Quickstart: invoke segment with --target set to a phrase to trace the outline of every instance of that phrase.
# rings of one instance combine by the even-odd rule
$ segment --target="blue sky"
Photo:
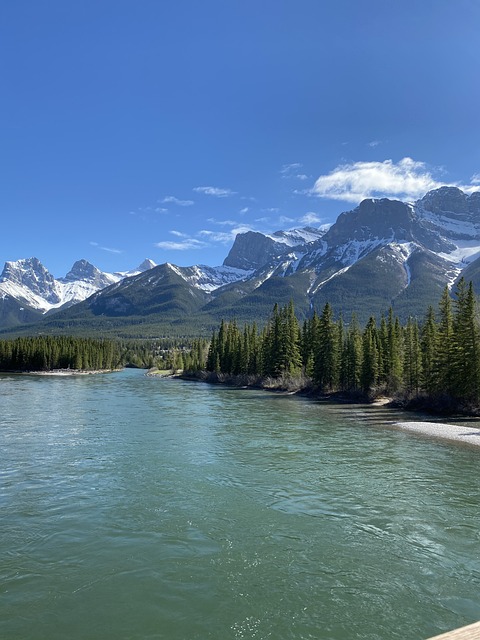
[[[0,262],[36,255],[56,277],[66,274],[74,260],[85,258],[104,270],[128,270],[149,256],[156,262],[222,264],[236,232],[248,229],[270,232],[278,229],[329,223],[367,196],[413,199],[441,184],[454,184],[470,189],[480,184],[480,2],[474,0],[127,0],[6,0],[0,3],[0,157],[2,181],[0,192]]]

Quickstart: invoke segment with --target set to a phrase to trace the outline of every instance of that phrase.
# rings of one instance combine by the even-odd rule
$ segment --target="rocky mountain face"
[[[68,309],[54,315],[56,323],[87,319],[92,327],[109,317],[115,318],[116,326],[137,322],[165,323],[180,326],[190,323],[209,328],[221,319],[234,317],[239,321],[257,319],[260,323],[268,316],[274,303],[284,304],[293,299],[299,316],[307,316],[314,309],[320,312],[327,301],[347,320],[353,312],[363,323],[371,315],[381,315],[391,306],[403,320],[412,315],[422,318],[429,304],[436,306],[445,285],[452,286],[462,273],[472,281],[480,293],[480,191],[469,195],[454,187],[443,187],[428,193],[414,204],[381,198],[365,200],[352,210],[341,214],[328,230],[309,228],[277,232],[269,235],[249,231],[238,235],[222,267],[160,265],[137,275],[124,274],[112,285],[102,289],[105,275],[83,261],[77,262],[61,283],[92,281],[96,283],[97,293]],[[32,295],[51,296],[50,306],[56,304],[51,275],[36,261],[34,278],[27,276],[25,265],[15,274],[9,266],[8,277],[0,277],[0,297],[5,282],[22,282]]]
[[[321,238],[325,232],[311,227],[286,231],[278,231],[271,235],[265,235],[258,232],[249,231],[236,236],[235,241],[223,265],[239,269],[252,271],[262,268],[266,263],[277,260],[282,256],[289,253],[295,248],[303,247]]]
[[[151,261],[145,261],[134,271],[126,273],[104,273],[85,260],[76,261],[64,278],[55,279],[53,276],[37,258],[30,258],[6,262],[0,278],[0,326],[8,326],[36,320],[41,315],[73,305],[87,298],[97,291],[117,282],[131,274],[135,274],[156,265]]]

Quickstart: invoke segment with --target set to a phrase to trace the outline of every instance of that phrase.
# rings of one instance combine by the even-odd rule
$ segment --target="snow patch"
[[[455,240],[456,247],[452,252],[446,253],[438,253],[439,256],[450,262],[452,262],[460,267],[464,267],[475,260],[480,257],[480,244],[479,240]]]
[[[285,231],[278,231],[270,235],[265,235],[273,240],[288,245],[286,246],[294,247],[302,244],[306,244],[317,241],[325,234],[326,229],[321,228],[317,229],[312,227],[304,227],[306,228],[292,229]]]
[[[225,285],[245,280],[253,274],[254,270],[245,270],[223,265],[216,267],[212,267],[204,265],[197,265],[190,267],[177,267],[168,263],[170,268],[187,282],[197,288],[210,293]]]
[[[309,296],[310,295],[315,295],[323,286],[334,278],[348,271],[352,265],[349,265],[339,270],[329,277],[317,284],[313,290],[312,288],[313,284],[308,291]]]

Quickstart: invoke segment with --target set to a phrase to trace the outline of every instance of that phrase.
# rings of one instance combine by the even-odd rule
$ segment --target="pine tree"
[[[361,385],[362,363],[362,339],[360,329],[355,315],[353,315],[352,320],[348,329],[342,352],[341,369],[341,388],[345,391],[354,392],[360,389]]]
[[[314,381],[322,390],[336,390],[339,370],[339,358],[338,331],[334,321],[332,309],[329,303],[327,302],[319,319],[318,340],[314,354]]]
[[[437,328],[434,311],[431,305],[428,310],[426,318],[421,331],[421,346],[422,366],[421,385],[427,394],[432,395],[436,389],[436,360],[437,338]]]
[[[300,334],[298,321],[295,315],[294,306],[291,300],[284,312],[284,337],[285,345],[283,351],[284,361],[282,367],[283,371],[291,375],[294,375],[300,372],[302,363],[300,347]]]
[[[404,356],[403,379],[405,390],[410,394],[418,394],[420,389],[421,381],[421,353],[419,335],[418,323],[409,317],[404,333]]]
[[[453,323],[452,305],[448,287],[445,287],[439,305],[439,321],[437,333],[437,348],[435,360],[435,374],[434,389],[437,394],[442,394],[453,395],[454,390],[453,377],[453,369],[452,365],[454,358]]]
[[[375,318],[371,317],[368,322],[363,333],[362,346],[363,355],[361,377],[361,383],[363,391],[367,393],[374,389],[378,383],[379,379],[379,371],[380,349],[378,335]]]
[[[456,287],[455,312],[453,326],[453,344],[452,379],[452,387],[456,397],[464,399],[470,402],[477,402],[479,398],[480,365],[479,360],[479,330],[476,317],[476,303],[472,283],[467,286],[465,281],[462,277]]]

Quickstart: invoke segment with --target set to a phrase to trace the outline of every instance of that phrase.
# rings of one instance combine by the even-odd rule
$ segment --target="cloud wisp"
[[[201,230],[199,233],[200,236],[210,241],[227,245],[231,243],[235,240],[236,235],[241,233],[245,233],[253,230],[251,226],[245,225],[240,225],[233,228],[227,232],[220,232],[208,230]]]
[[[317,214],[314,212],[308,212],[298,220],[302,225],[311,226],[318,224],[322,222],[322,218]]]
[[[106,252],[114,254],[122,254],[123,250],[119,249],[102,246],[99,243],[91,241],[89,244],[94,247]]]
[[[201,249],[207,247],[206,243],[196,239],[192,238],[187,238],[177,241],[163,241],[155,243],[154,246],[161,249],[165,250],[182,251],[196,249]]]
[[[280,170],[280,173],[283,179],[296,179],[304,181],[308,179],[308,176],[304,173],[300,172],[303,166],[301,163],[291,163],[289,164],[284,164]]]
[[[194,188],[193,191],[204,194],[205,195],[209,195],[222,198],[231,196],[237,193],[229,189],[222,188],[210,186],[200,186]]]
[[[188,206],[192,206],[195,202],[191,200],[182,200],[170,195],[163,198],[164,199],[158,202],[163,203],[171,203],[176,205],[185,207]]]
[[[480,185],[480,172],[472,175],[471,180],[472,185]]]

